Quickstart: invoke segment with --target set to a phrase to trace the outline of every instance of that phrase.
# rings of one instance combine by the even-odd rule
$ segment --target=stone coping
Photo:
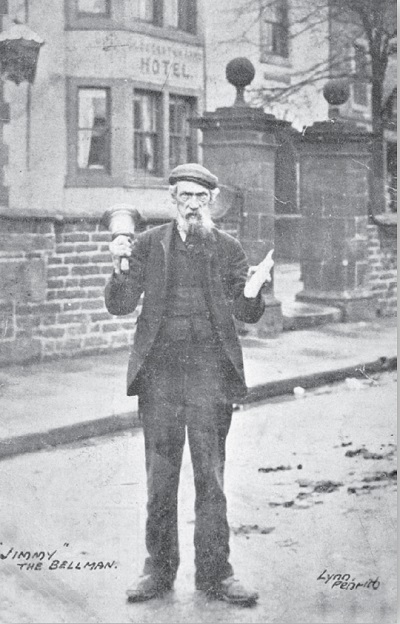
[[[381,227],[388,227],[393,228],[397,227],[398,220],[397,213],[384,213],[375,215],[371,214],[370,217],[372,223]]]

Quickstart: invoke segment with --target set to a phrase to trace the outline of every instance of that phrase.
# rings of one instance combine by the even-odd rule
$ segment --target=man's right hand
[[[115,274],[120,274],[122,270],[122,272],[129,272],[129,263],[128,258],[131,256],[132,242],[129,236],[123,235],[119,235],[110,243],[109,248],[112,258],[113,266]]]

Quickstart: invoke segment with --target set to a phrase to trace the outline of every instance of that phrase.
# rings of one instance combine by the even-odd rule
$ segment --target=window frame
[[[142,81],[119,79],[101,79],[68,77],[67,81],[66,98],[66,113],[67,123],[66,130],[67,150],[65,186],[74,188],[117,187],[131,188],[144,186],[158,188],[167,184],[167,178],[170,170],[169,113],[170,96],[191,100],[191,111],[195,116],[202,100],[202,92],[194,89],[166,89],[161,86]],[[80,170],[77,163],[78,147],[77,133],[78,125],[78,96],[79,88],[109,88],[110,132],[110,142],[111,164],[109,173],[103,170]],[[159,168],[157,174],[147,173],[134,169],[134,127],[133,104],[135,92],[153,93],[159,98],[160,134]],[[193,161],[197,163],[199,155],[199,131],[192,127],[191,136],[191,145]]]
[[[65,186],[70,187],[110,187],[123,185],[125,178],[124,164],[126,159],[126,146],[125,129],[123,128],[124,112],[120,110],[117,100],[121,98],[121,81],[117,79],[101,79],[68,77],[66,87],[67,155]],[[110,156],[109,170],[90,169],[79,169],[78,164],[78,157],[79,99],[79,91],[82,88],[94,89],[92,88],[108,89],[109,136]]]
[[[64,10],[65,14],[65,28],[80,29],[107,29],[114,28],[114,13],[112,4],[112,0],[106,0],[107,4],[107,13],[103,14],[91,13],[79,11],[79,0],[65,0]]]
[[[290,31],[289,8],[288,0],[279,0],[279,10],[285,15],[281,21],[275,20],[271,14],[268,15],[268,11],[272,5],[261,6],[260,13],[260,61],[263,62],[277,62],[280,64],[288,64],[290,56],[290,48],[289,39]],[[280,41],[284,40],[285,50],[283,54],[277,51],[272,48],[274,39],[274,28],[279,30],[285,35],[280,37]],[[271,29],[271,41],[267,43],[265,40],[264,24],[268,24]],[[268,44],[271,49],[266,49]]]
[[[106,0],[108,8],[108,14],[85,13],[78,10],[78,0],[64,0],[65,26],[66,30],[127,30],[133,32],[139,32],[188,43],[203,43],[202,22],[199,18],[198,0],[186,0],[194,6],[194,29],[179,28],[179,3],[183,0],[178,0],[178,22],[176,28],[166,23],[165,0],[154,0],[154,17],[153,21],[131,18],[127,19],[125,10],[126,4],[130,0]]]

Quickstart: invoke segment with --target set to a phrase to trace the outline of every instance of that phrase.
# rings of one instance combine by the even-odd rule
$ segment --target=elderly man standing
[[[179,563],[177,515],[177,492],[186,431],[193,465],[195,490],[195,544],[196,588],[215,598],[242,605],[253,605],[258,597],[256,592],[245,589],[234,577],[229,558],[229,531],[223,483],[225,444],[231,421],[232,403],[244,397],[246,393],[241,349],[236,332],[233,317],[248,323],[256,323],[263,314],[264,306],[260,291],[262,284],[270,278],[271,252],[246,283],[249,269],[244,251],[237,240],[214,227],[210,215],[209,207],[218,193],[218,178],[200,164],[187,164],[176,167],[170,174],[170,192],[177,209],[177,218],[172,222],[149,230],[137,236],[133,243],[125,236],[119,235],[109,244],[115,270],[106,288],[106,306],[111,314],[124,315],[134,311],[143,293],[143,303],[128,367],[128,395],[138,395],[144,433],[148,496],[146,534],[146,544],[149,555],[145,562],[143,576],[135,586],[127,590],[128,601],[134,602],[152,599],[172,589]],[[129,272],[122,273],[120,267],[121,257],[129,257]]]

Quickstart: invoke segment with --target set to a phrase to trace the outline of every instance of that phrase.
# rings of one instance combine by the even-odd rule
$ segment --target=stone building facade
[[[69,215],[100,214],[112,204],[120,202],[134,203],[164,201],[167,171],[178,162],[198,159],[198,138],[186,120],[204,109],[204,29],[203,4],[201,0],[135,0],[28,0],[8,0],[8,15],[3,17],[3,30],[7,28],[16,17],[44,38],[34,84],[5,82],[5,98],[10,108],[10,120],[4,133],[9,155],[6,172],[10,209],[21,214]]]
[[[350,84],[350,95],[347,102],[340,108],[340,119],[351,122],[366,130],[371,131],[371,86],[369,80],[369,62],[367,42],[360,27],[330,10],[330,0],[223,0],[217,5],[210,7],[206,14],[206,48],[207,52],[206,101],[208,111],[234,101],[234,88],[224,80],[225,64],[235,56],[245,56],[251,60],[256,70],[256,77],[247,92],[247,101],[253,105],[262,105],[266,111],[290,122],[297,131],[329,118],[332,111],[323,96],[323,87],[329,79],[336,76],[347,76]],[[276,256],[289,261],[299,260],[300,246],[301,210],[299,192],[299,168],[296,139],[286,133],[280,137],[280,148],[276,153],[275,205],[276,221]],[[392,104],[392,118],[385,129],[387,204],[388,211],[396,210],[397,188],[397,130],[396,105],[395,100]],[[392,58],[387,69],[384,90],[384,98],[388,97],[396,84],[396,63]]]
[[[200,160],[198,132],[190,127],[188,119],[204,109],[204,8],[201,0],[1,0],[0,9],[3,30],[9,29],[15,19],[27,25],[44,39],[34,84],[5,82],[0,103],[2,123],[0,127],[0,302],[2,330],[0,336],[0,363],[114,348],[128,343],[133,324],[126,319],[115,319],[106,312],[103,301],[104,284],[112,269],[108,250],[109,234],[100,223],[101,214],[113,204],[126,203],[142,208],[160,206],[168,214],[167,174],[171,167],[182,162]]]
[[[0,247],[0,364],[92,352],[97,352],[128,345],[132,332],[132,318],[112,318],[104,308],[103,289],[111,268],[108,246],[110,237],[99,218],[114,203],[127,203],[142,208],[160,206],[168,214],[167,172],[173,165],[187,160],[202,161],[202,134],[188,119],[233,103],[235,89],[225,81],[225,64],[235,56],[248,56],[256,66],[256,77],[246,97],[251,97],[251,88],[289,84],[292,75],[329,53],[325,21],[311,34],[289,39],[285,30],[300,2],[282,3],[282,10],[249,23],[246,38],[239,36],[247,22],[233,11],[237,5],[227,0],[214,3],[205,0],[0,0],[3,31],[16,19],[26,24],[44,38],[34,84],[5,82],[0,87]],[[296,261],[301,221],[298,198],[296,150],[289,130],[276,136],[275,168],[263,173],[275,183],[275,247]],[[396,247],[391,228],[368,225],[370,284],[377,297],[376,314],[395,314],[396,286]],[[268,111],[298,127],[326,119],[330,114],[319,85],[309,85],[293,96],[292,105],[275,105]],[[266,219],[260,217],[250,232],[236,230],[259,245],[265,244]],[[369,126],[367,108],[360,122]],[[250,202],[251,189],[241,189]],[[236,182],[240,188],[240,170]]]

